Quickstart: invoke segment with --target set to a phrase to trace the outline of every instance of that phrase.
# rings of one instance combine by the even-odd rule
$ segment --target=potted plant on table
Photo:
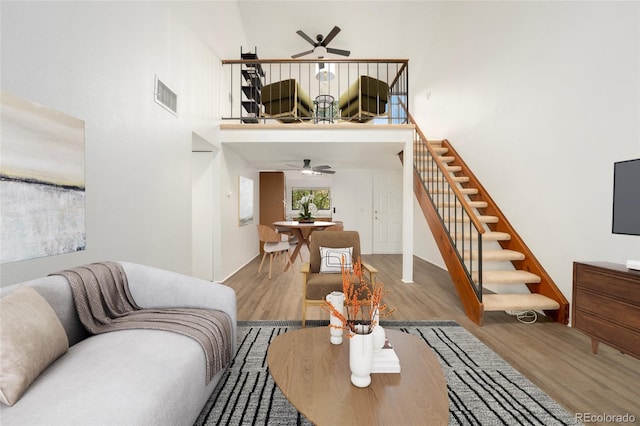
[[[298,221],[302,223],[310,223],[314,222],[314,215],[317,215],[318,211],[317,207],[314,203],[314,199],[313,195],[309,194],[302,197],[299,202],[299,216]]]

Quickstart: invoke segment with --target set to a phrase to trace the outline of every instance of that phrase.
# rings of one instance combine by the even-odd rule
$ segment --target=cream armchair
[[[322,261],[321,256],[320,247],[337,248],[352,248],[352,258],[354,262],[361,257],[359,233],[355,231],[336,231],[328,232],[323,231],[319,232],[315,232],[310,242],[310,262],[303,264],[301,269],[303,286],[302,315],[302,325],[304,328],[306,321],[306,310],[307,306],[321,306],[327,295],[333,291],[342,291],[342,276],[340,272],[334,273],[321,273],[321,265]],[[363,273],[367,273],[371,284],[375,283],[375,275],[378,271],[373,266],[361,261]]]

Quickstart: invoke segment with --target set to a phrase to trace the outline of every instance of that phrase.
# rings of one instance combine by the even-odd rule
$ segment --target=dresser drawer
[[[596,317],[589,313],[582,311],[576,311],[574,319],[575,321],[574,327],[584,332],[589,336],[612,346],[625,353],[640,357],[640,333]]]
[[[612,321],[616,322],[627,327],[640,330],[640,306],[618,301],[598,293],[591,292],[583,289],[579,289],[574,296],[574,303],[578,311],[587,311],[590,315],[597,316]]]
[[[636,278],[621,276],[609,273],[596,268],[582,266],[577,269],[575,278],[576,282],[577,290],[586,289],[603,293],[620,300],[627,300],[637,304],[640,299],[640,284]]]

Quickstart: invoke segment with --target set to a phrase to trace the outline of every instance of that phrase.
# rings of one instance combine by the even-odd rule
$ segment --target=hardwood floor
[[[485,313],[485,326],[479,327],[466,317],[447,272],[419,258],[414,259],[414,283],[408,284],[401,281],[401,255],[367,255],[362,258],[379,269],[379,279],[391,293],[384,299],[389,306],[397,308],[396,312],[385,320],[425,320],[444,319],[458,322],[569,411],[573,413],[588,413],[593,416],[604,415],[615,416],[628,414],[635,417],[633,424],[640,424],[640,360],[621,353],[602,343],[598,355],[591,354],[591,340],[577,330],[540,318],[533,324],[522,324],[514,317],[502,312]],[[238,320],[301,320],[301,293],[300,259],[296,261],[294,271],[283,272],[274,262],[274,273],[270,281],[264,267],[261,274],[257,275],[259,256],[224,282],[236,290],[238,302]],[[310,307],[308,311],[308,319],[327,319],[328,315],[320,308]],[[612,424],[612,422],[584,422],[591,424]],[[308,252],[303,252],[303,258],[308,260]]]

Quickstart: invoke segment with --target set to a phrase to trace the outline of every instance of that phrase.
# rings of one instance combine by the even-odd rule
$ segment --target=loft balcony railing
[[[336,123],[347,122],[381,124],[408,124],[408,112],[405,105],[408,105],[408,60],[384,60],[314,59],[310,60],[292,59],[259,60],[255,54],[242,54],[242,60],[222,60],[225,79],[228,86],[228,102],[223,109],[222,119],[252,124],[276,122],[289,123]]]

